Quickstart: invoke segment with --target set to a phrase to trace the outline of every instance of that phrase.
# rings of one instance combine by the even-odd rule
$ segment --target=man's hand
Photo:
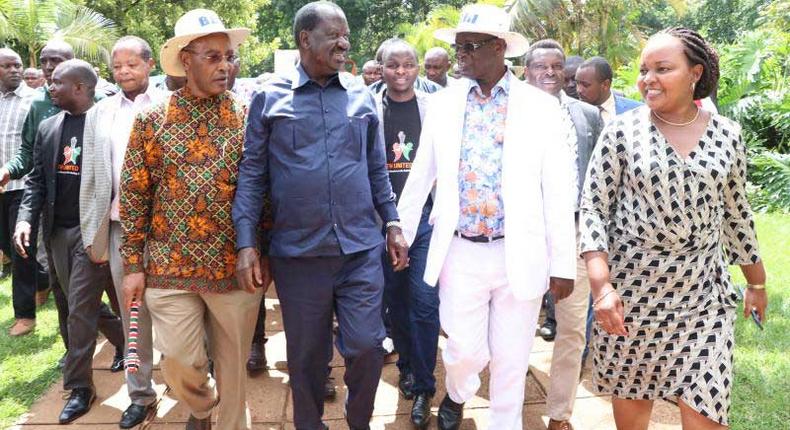
[[[255,293],[256,289],[262,287],[264,282],[264,276],[261,264],[261,257],[257,249],[253,247],[246,247],[238,251],[236,265],[236,277],[240,288],[249,293]],[[267,273],[267,277],[271,277]],[[268,267],[268,259],[267,264]]]
[[[28,258],[27,251],[30,245],[31,226],[28,222],[24,221],[19,221],[16,225],[13,239],[16,250],[19,255],[24,258]]]
[[[403,236],[401,228],[396,226],[392,226],[387,229],[387,249],[394,271],[400,271],[408,267],[409,259],[408,252],[409,250],[407,242]]]
[[[135,273],[131,273],[124,276],[122,283],[122,287],[125,309],[130,310],[133,300],[142,305],[145,288],[145,276],[144,272],[139,272]]]
[[[264,295],[268,289],[273,281],[273,276],[271,272],[270,265],[269,256],[261,256],[260,261],[261,273],[263,281],[261,286],[263,289]]]
[[[573,292],[574,288],[574,280],[554,277],[550,277],[549,288],[554,298],[554,304],[561,300],[568,297]]]
[[[4,187],[10,180],[10,173],[8,169],[4,167],[0,168],[0,187]]]

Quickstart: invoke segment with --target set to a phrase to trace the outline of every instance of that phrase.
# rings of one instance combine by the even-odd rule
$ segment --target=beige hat
[[[507,47],[505,53],[506,58],[519,57],[525,54],[529,46],[528,40],[521,34],[510,31],[510,15],[504,10],[493,5],[475,4],[463,7],[459,22],[455,28],[447,28],[439,29],[434,32],[435,38],[450,44],[454,44],[457,33],[476,33],[489,34],[505,40]]]
[[[175,36],[165,42],[160,51],[160,61],[162,69],[167,75],[179,77],[186,75],[179,57],[179,52],[193,40],[215,33],[223,33],[229,36],[231,49],[235,49],[250,35],[250,28],[238,28],[226,29],[223,23],[215,12],[207,9],[194,9],[184,14],[175,24]]]

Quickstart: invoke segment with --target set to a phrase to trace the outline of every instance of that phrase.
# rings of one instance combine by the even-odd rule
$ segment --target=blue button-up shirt
[[[323,87],[311,80],[300,64],[290,76],[271,79],[253,99],[249,111],[246,139],[233,208],[233,219],[237,235],[237,249],[255,246],[265,193],[269,193],[272,212],[272,227],[270,233],[269,255],[277,257],[308,257],[347,254],[370,249],[382,243],[383,238],[376,214],[385,222],[398,219],[394,197],[386,168],[385,148],[378,135],[378,122],[374,98],[365,86],[355,82],[352,76],[344,74],[333,76]]]

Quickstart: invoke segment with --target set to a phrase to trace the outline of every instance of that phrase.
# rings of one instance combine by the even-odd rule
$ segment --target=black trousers
[[[38,224],[31,226],[31,239],[28,251],[28,258],[23,258],[17,253],[13,243],[13,236],[17,219],[18,210],[20,205],[24,190],[15,190],[0,194],[0,218],[2,218],[0,236],[0,246],[5,254],[11,259],[12,273],[12,293],[14,313],[15,318],[36,319],[36,312],[35,295],[36,291],[46,289],[48,285],[48,281],[45,268],[41,267],[36,260]]]
[[[372,415],[376,391],[383,366],[384,351],[382,344],[385,334],[381,314],[384,281],[381,263],[382,245],[366,251],[335,257],[271,258],[271,267],[282,309],[287,346],[287,356],[294,407],[294,424],[297,430],[314,430],[323,428],[321,421],[324,410],[325,383],[327,376],[327,364],[332,352],[332,317],[335,313],[340,326],[335,345],[347,364],[344,379],[348,389],[346,418],[351,429],[367,429]]]

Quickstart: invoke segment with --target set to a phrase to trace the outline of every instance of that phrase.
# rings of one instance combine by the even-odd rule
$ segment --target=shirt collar
[[[306,73],[301,62],[297,65],[295,74],[292,79],[292,83],[291,88],[294,90],[303,86],[310,82],[316,82]],[[327,86],[331,85],[336,84],[340,85],[343,89],[348,89],[349,82],[347,82],[347,79],[343,79],[341,74],[335,74],[327,80]]]
[[[512,74],[509,69],[508,69],[499,81],[492,87],[491,92],[491,96],[496,96],[499,92],[503,92],[505,96],[509,94],[511,76]],[[482,97],[482,91],[479,84],[476,80],[469,79],[470,84],[469,91],[476,91],[478,95]]]
[[[601,105],[601,109],[602,108],[612,115],[615,115],[615,106],[616,108],[614,92],[610,91],[610,95],[608,99]]]
[[[153,101],[160,91],[150,81],[145,92],[141,93],[138,97],[147,97],[148,101]],[[135,101],[128,98],[122,90],[117,93],[117,95],[119,98],[122,105],[127,103],[133,105]]]

